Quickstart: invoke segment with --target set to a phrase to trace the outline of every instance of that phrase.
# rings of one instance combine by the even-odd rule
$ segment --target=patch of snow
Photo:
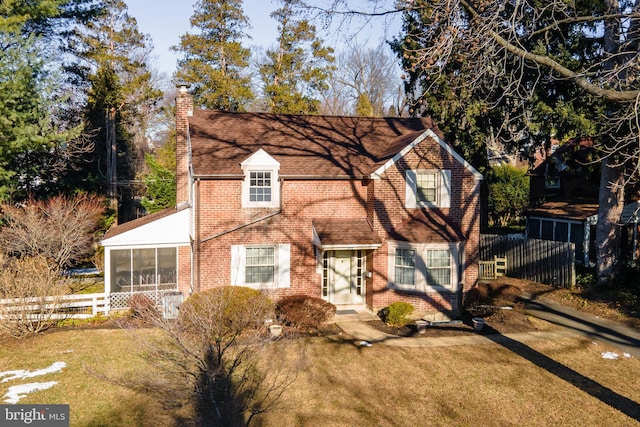
[[[34,383],[25,384],[9,387],[8,392],[4,395],[5,399],[4,402],[11,404],[16,404],[21,398],[26,397],[26,394],[41,390],[45,390],[50,388],[54,386],[58,382],[54,381],[50,381],[52,382]]]
[[[1,382],[6,382],[11,380],[31,378],[37,376],[61,371],[62,369],[66,367],[66,362],[55,362],[47,368],[37,370],[33,371],[23,370],[19,370],[0,372],[0,378],[5,377]]]
[[[619,357],[617,353],[606,351],[608,352],[603,352],[601,355],[603,359],[615,360]]]
[[[360,341],[359,345],[365,347],[371,347],[372,345],[372,344],[366,341]]]
[[[625,352],[624,354],[623,352],[623,356],[626,358],[631,358],[632,356],[630,354]]]

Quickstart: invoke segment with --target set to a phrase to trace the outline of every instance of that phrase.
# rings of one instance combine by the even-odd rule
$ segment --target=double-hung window
[[[426,251],[426,258],[427,280],[429,285],[435,286],[450,287],[451,283],[451,257],[449,249],[431,249]]]
[[[429,172],[418,172],[416,175],[416,200],[418,204],[425,205],[427,204],[438,205],[438,183],[439,173],[436,171],[431,171]]]
[[[406,170],[406,208],[449,208],[451,201],[451,170]]]
[[[388,262],[389,270],[389,287],[394,289],[427,293],[448,290],[455,291],[460,282],[459,269],[459,264],[464,262],[461,258],[461,249],[458,243],[423,243],[389,242]]]
[[[395,251],[395,262],[394,281],[398,286],[411,288],[415,287],[415,265],[416,251],[412,249],[397,248]]]
[[[290,244],[251,244],[247,245],[231,245],[231,285],[246,286],[260,289],[275,288],[286,288],[290,287]]]
[[[246,247],[245,283],[250,284],[258,284],[273,283],[274,281],[275,263],[275,247]]]
[[[272,173],[269,171],[250,171],[249,200],[251,202],[271,202],[272,196]]]
[[[277,161],[262,149],[259,150],[247,158],[241,165],[244,175],[242,185],[242,208],[278,208],[280,204],[280,195],[281,185],[278,173],[280,165]]]

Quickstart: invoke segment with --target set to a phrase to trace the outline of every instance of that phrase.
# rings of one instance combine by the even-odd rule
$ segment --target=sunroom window
[[[111,292],[137,292],[159,290],[170,290],[177,289],[177,248],[173,247],[166,248],[124,249],[110,251],[110,265],[111,281],[110,286]]]

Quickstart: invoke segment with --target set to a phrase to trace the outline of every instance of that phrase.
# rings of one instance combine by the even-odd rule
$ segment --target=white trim
[[[190,243],[189,230],[189,216],[192,209],[181,210],[148,223],[144,224],[101,241],[101,245],[105,247],[117,247],[121,248],[150,246],[155,247],[165,245],[173,246],[182,245],[187,245]]]
[[[414,170],[410,169],[405,171],[406,182],[405,201],[406,208],[450,208],[451,202],[451,170],[425,169],[420,169]],[[417,191],[417,182],[419,174],[431,174],[435,175],[436,199],[435,203],[431,202],[418,202]]]
[[[291,244],[278,244],[272,245],[266,244],[248,244],[246,245],[231,245],[231,266],[230,277],[231,285],[236,286],[245,286],[257,289],[286,288],[290,288],[290,260]],[[246,252],[247,248],[256,248],[259,247],[270,247],[274,248],[274,281],[267,283],[246,283]]]
[[[420,143],[427,137],[431,137],[433,139],[451,156],[460,163],[470,172],[471,172],[475,179],[480,181],[484,179],[481,173],[480,173],[457,153],[452,147],[443,140],[434,132],[430,129],[428,129],[421,134],[409,144],[406,146],[391,159],[389,160],[370,175],[371,179],[380,179],[383,174],[403,157]]]
[[[411,292],[422,293],[429,293],[446,291],[449,292],[454,292],[458,291],[461,281],[461,266],[464,266],[464,254],[463,249],[460,243],[421,243],[417,244],[408,242],[388,241],[388,287],[392,289]],[[426,255],[429,250],[448,250],[450,258],[450,286],[429,285],[427,277]],[[414,287],[394,283],[395,269],[395,249],[414,249],[416,252],[415,267],[416,271]]]
[[[334,245],[319,245],[321,246],[315,245],[321,249],[326,251],[331,250],[346,250],[344,251],[353,250],[364,250],[377,249],[383,245],[381,244],[338,244]]]
[[[281,164],[261,148],[246,159],[240,164],[244,173],[244,177],[242,185],[242,208],[276,208],[280,206],[280,186],[278,185],[279,179],[278,172]],[[258,202],[250,200],[250,173],[263,172],[270,173],[271,200]]]

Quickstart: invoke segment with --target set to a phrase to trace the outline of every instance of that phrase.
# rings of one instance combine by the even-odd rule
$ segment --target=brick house
[[[115,227],[104,236],[106,292],[125,294],[144,290],[145,284],[158,290],[177,290],[185,294],[221,285],[241,285],[267,290],[274,298],[301,293],[322,298],[338,305],[356,306],[376,311],[395,301],[408,301],[419,311],[438,317],[457,312],[462,296],[477,282],[481,175],[442,140],[431,119],[283,115],[193,110],[186,88],[182,88],[177,99],[177,207]],[[140,269],[150,272],[149,276],[139,274]]]

